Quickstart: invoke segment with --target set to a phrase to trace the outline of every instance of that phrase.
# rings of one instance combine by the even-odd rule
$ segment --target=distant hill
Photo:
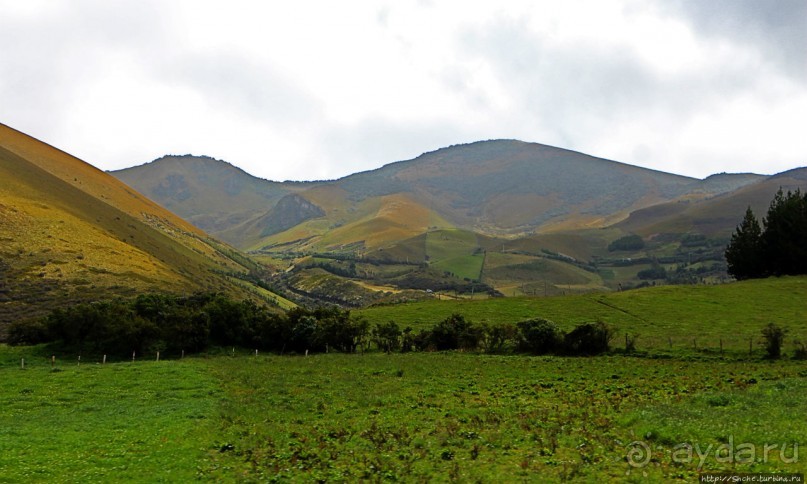
[[[561,293],[624,288],[663,282],[717,281],[726,278],[722,250],[729,235],[741,218],[751,193],[755,204],[767,203],[775,192],[767,177],[754,174],[717,174],[701,180],[633,166],[554,147],[512,140],[493,140],[453,146],[332,181],[281,183],[254,178],[229,164],[203,157],[165,157],[144,165],[113,173],[150,197],[218,237],[288,270],[279,278],[302,297],[335,301],[345,291],[335,286],[319,295],[312,293],[324,271],[358,285],[350,293],[414,289],[473,294],[477,291],[508,295]],[[630,234],[640,234],[645,243],[634,251],[612,250],[613,241]],[[356,306],[374,299],[358,297]]]
[[[675,232],[680,233],[695,232],[715,237],[729,237],[743,218],[737,214],[744,214],[747,207],[751,207],[761,221],[767,210],[776,191],[781,188],[785,191],[798,189],[807,190],[807,167],[791,170],[768,177],[752,175],[754,182],[731,191],[703,199],[691,201],[682,201],[660,204],[633,212],[629,218],[614,226],[623,230],[649,236],[656,233]]]
[[[4,125],[0,125],[0,232],[0,338],[4,327],[9,321],[39,315],[52,308],[75,302],[118,296],[128,296],[148,291],[187,293],[198,291],[225,291],[237,296],[257,299],[270,297],[265,291],[243,280],[248,273],[259,269],[258,265],[236,250],[212,239],[201,230],[171,213],[113,177],[70,155]]]
[[[115,177],[136,189],[196,226],[210,233],[217,233],[264,214],[273,208],[281,198],[307,184],[272,182],[255,177],[228,163],[205,156],[165,156],[147,164],[112,172]]]
[[[372,248],[421,233],[430,227],[460,228],[490,235],[516,236],[545,231],[605,226],[626,218],[634,210],[684,197],[697,199],[732,190],[756,180],[754,175],[722,175],[699,180],[619,163],[545,145],[509,140],[494,140],[454,146],[421,155],[413,160],[392,163],[376,170],[355,174],[335,181],[310,183],[280,183],[257,179],[228,164],[203,157],[165,157],[148,164],[112,173],[194,224],[244,249],[306,241],[298,246],[324,248],[356,243]],[[298,217],[282,215],[283,210],[296,210],[292,205],[276,206],[284,196],[293,193],[309,202],[315,216]],[[299,222],[289,227],[290,220]]]

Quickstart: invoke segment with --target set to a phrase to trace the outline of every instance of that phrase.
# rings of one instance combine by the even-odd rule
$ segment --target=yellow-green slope
[[[113,296],[126,296],[145,291],[162,291],[182,293],[204,290],[222,290],[237,296],[251,296],[252,291],[228,280],[222,274],[246,273],[251,262],[232,249],[209,239],[204,233],[155,204],[111,176],[59,150],[6,126],[0,125],[0,229],[0,337],[4,325],[15,319],[39,315],[52,308],[73,302]]]

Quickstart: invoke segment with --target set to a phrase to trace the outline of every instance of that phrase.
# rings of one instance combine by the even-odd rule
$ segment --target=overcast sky
[[[107,170],[142,164],[166,154],[208,155],[231,162],[254,175],[275,180],[329,179],[403,160],[444,146],[486,139],[511,138],[557,146],[623,162],[701,178],[716,172],[774,173],[807,164],[807,0],[715,0],[469,1],[411,0],[369,1],[298,0],[286,2],[171,0],[110,1],[0,0],[0,121]]]

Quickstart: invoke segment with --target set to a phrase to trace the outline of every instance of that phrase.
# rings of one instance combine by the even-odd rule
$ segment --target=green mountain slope
[[[262,290],[238,280],[259,266],[232,248],[217,242],[195,227],[152,202],[111,176],[69,155],[6,126],[0,125],[0,231],[0,337],[5,324],[16,319],[35,316],[60,305],[115,296],[127,296],[146,291],[185,293],[196,291],[225,291],[239,297],[261,298]]]

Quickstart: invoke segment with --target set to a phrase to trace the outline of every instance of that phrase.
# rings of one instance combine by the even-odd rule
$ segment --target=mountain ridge
[[[157,166],[166,164],[162,160],[112,173],[190,221],[243,249],[276,243],[272,236],[284,231],[260,225],[257,220],[272,220],[267,215],[283,196],[294,193],[325,209],[323,221],[308,223],[313,237],[358,221],[348,213],[368,215],[370,199],[405,193],[449,225],[499,236],[515,236],[535,231],[604,226],[626,218],[631,211],[680,197],[701,198],[753,182],[755,175],[718,175],[702,180],[623,163],[551,146],[514,140],[487,140],[447,147],[422,154],[414,159],[398,161],[330,181],[294,182],[273,182],[252,177],[255,191],[251,199],[241,196],[235,208],[227,199],[226,187],[197,184],[195,192],[188,194],[188,200],[174,200],[159,191],[174,176],[185,180],[199,175],[177,165],[162,171],[162,179],[149,174]],[[178,157],[188,163],[198,169],[200,160]],[[329,203],[323,203],[320,196],[329,192]],[[251,176],[234,166],[231,172]],[[222,210],[199,209],[215,205]],[[208,196],[215,202],[198,202]],[[255,202],[256,196],[262,197],[262,204]],[[337,192],[343,194],[337,199],[332,196]]]

